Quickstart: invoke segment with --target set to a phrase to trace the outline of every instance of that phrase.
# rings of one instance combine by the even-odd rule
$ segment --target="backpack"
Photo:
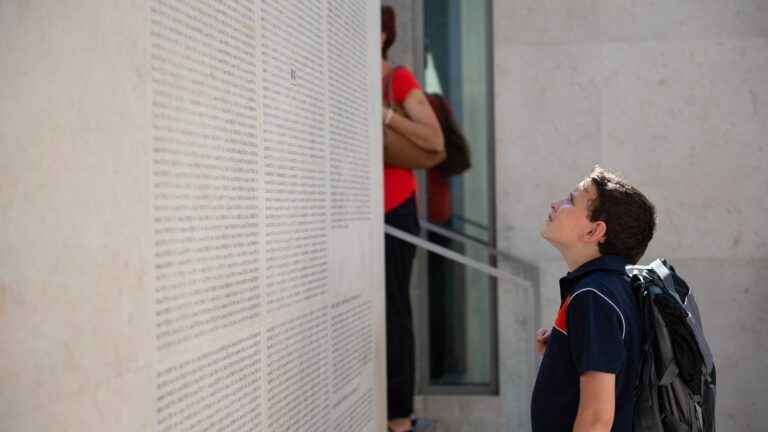
[[[471,159],[469,145],[464,135],[452,114],[452,111],[444,97],[439,94],[433,93],[428,93],[427,98],[440,124],[444,137],[446,155],[445,160],[436,166],[444,177],[449,177],[461,174],[471,167]]]
[[[627,272],[631,279],[631,285],[638,302],[642,327],[640,372],[635,391],[636,402],[634,417],[634,432],[715,432],[715,398],[716,374],[713,356],[703,334],[698,307],[688,285],[666,260],[658,259],[647,266],[627,266]]]

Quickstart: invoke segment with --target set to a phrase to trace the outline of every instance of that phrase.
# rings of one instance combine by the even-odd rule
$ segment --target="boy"
[[[536,334],[537,351],[544,354],[532,396],[532,428],[534,432],[565,431],[631,431],[634,405],[633,388],[639,372],[640,328],[636,304],[624,266],[637,263],[645,251],[655,229],[655,208],[644,195],[613,173],[596,166],[568,197],[551,205],[550,213],[541,230],[541,236],[559,250],[569,269],[569,273],[560,280],[561,306],[551,330],[541,329]]]

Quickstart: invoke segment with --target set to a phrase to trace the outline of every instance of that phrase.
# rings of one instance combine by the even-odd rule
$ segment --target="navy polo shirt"
[[[534,432],[555,432],[571,431],[576,418],[579,403],[580,375],[590,371],[608,372],[616,375],[614,424],[611,431],[631,432],[634,406],[633,389],[639,372],[640,350],[640,330],[638,309],[625,271],[626,261],[620,256],[602,256],[583,265],[560,280],[561,305],[553,326],[547,347],[540,366],[531,402],[532,428]]]

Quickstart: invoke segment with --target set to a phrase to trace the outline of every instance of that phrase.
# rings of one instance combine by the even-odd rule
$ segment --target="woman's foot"
[[[411,419],[409,418],[399,418],[395,419],[390,419],[388,422],[388,427],[390,431],[395,432],[409,432],[412,430]]]
[[[412,432],[427,431],[431,431],[434,424],[432,420],[421,418],[417,418],[414,414],[411,417],[411,422]]]

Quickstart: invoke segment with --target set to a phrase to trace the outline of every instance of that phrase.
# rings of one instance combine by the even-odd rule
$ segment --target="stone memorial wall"
[[[0,2],[0,227],[0,431],[377,431],[385,428],[383,244],[381,174],[379,4],[347,0],[278,0],[12,1]]]

